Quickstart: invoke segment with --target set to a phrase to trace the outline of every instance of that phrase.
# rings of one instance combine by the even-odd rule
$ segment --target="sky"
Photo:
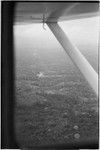
[[[99,21],[98,17],[91,17],[93,18],[80,19],[69,21],[60,22],[59,24],[62,28],[64,31],[72,41],[72,42],[76,44],[76,45],[80,43],[92,43],[97,44],[98,40],[99,26]],[[56,39],[46,24],[44,25],[46,29],[45,31],[43,28],[43,24],[30,24],[26,25],[15,25],[14,27],[14,31],[15,41],[19,43],[19,45],[23,43],[24,44],[26,45],[26,41],[27,39],[27,43],[30,44],[34,43],[34,42],[39,44],[40,41],[40,45],[43,44],[41,45],[45,44],[45,47],[48,47],[48,43],[51,46],[53,46],[58,43]]]
[[[99,17],[93,17],[91,18],[81,19],[70,21],[67,22],[67,21],[60,23],[59,22],[60,25],[66,33],[73,41],[74,42],[89,42],[89,43],[93,42],[93,43],[97,41],[98,39],[99,23]]]
[[[27,53],[27,50],[30,54],[34,52],[35,54],[36,52],[37,51],[33,51],[38,49],[41,50],[42,48],[42,51],[50,53],[53,52],[64,52],[62,47],[57,40],[51,31],[46,24],[44,26],[46,30],[43,29],[43,24],[30,24],[24,25],[14,25],[14,40],[15,52],[18,53]],[[76,45],[79,49],[85,56],[90,62],[90,63],[93,61],[96,61],[92,63],[98,63],[98,59],[97,61],[98,55],[98,47],[99,29],[99,17],[93,17],[89,18],[81,19],[67,21],[59,22],[59,24],[64,31],[67,35],[74,45]],[[89,55],[87,55],[87,52],[90,51]],[[91,50],[92,48],[92,52],[91,54]],[[94,55],[94,59],[93,57]]]

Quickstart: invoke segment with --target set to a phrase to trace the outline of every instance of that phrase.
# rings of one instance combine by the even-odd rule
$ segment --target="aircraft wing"
[[[93,1],[89,2],[18,2],[16,6],[15,21],[15,23],[34,23],[51,22],[55,22],[69,20],[77,19],[81,18],[92,17],[98,15],[99,6],[99,2],[97,1]]]

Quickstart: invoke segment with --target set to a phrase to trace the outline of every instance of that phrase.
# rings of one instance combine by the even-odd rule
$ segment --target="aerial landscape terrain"
[[[16,85],[15,89],[16,93],[15,119],[15,125],[16,137],[19,144],[24,147],[28,147],[46,145],[60,144],[64,144],[94,138],[94,139],[98,138],[98,102],[97,98],[95,94],[83,76],[78,69],[74,66],[72,62],[67,55],[65,57],[58,52],[57,54],[53,52],[49,55],[45,53],[38,53],[39,50],[34,50],[32,55],[25,54],[17,56],[16,63]]]

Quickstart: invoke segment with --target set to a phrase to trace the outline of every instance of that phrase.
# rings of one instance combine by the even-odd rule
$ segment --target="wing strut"
[[[81,53],[78,49],[78,48],[73,45],[67,36],[58,24],[59,23],[47,23],[48,26],[51,30],[59,42],[70,57],[74,63],[79,68],[81,72],[87,80],[90,85],[95,92],[98,97],[98,74],[96,72],[86,59]]]

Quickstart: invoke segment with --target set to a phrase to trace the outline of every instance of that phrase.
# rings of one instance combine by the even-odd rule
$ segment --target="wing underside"
[[[51,22],[55,22],[69,20],[77,19],[81,18],[92,17],[98,15],[99,5],[99,3],[97,2],[18,2],[16,6],[15,17],[15,23],[34,23]]]

